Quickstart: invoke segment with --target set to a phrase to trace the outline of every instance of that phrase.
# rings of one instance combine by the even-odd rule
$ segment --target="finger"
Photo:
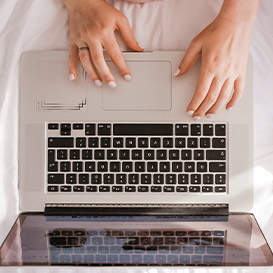
[[[110,70],[104,58],[103,51],[103,49],[101,43],[95,42],[90,42],[88,43],[92,60],[98,72],[102,78],[102,79],[106,81],[110,87],[114,88],[116,87],[116,83],[115,79]]]
[[[126,64],[123,57],[117,42],[115,38],[114,33],[113,36],[108,38],[107,40],[103,42],[103,45],[105,49],[111,58],[125,80],[129,80],[131,79],[131,75],[129,69]]]
[[[191,101],[186,110],[189,115],[192,115],[196,110],[205,98],[207,94],[213,80],[213,75],[207,73],[207,72],[203,65],[202,66],[199,79],[197,85],[195,93]]]
[[[75,80],[77,77],[77,65],[79,56],[78,53],[78,47],[76,45],[72,44],[69,48],[69,76],[70,80]]]
[[[102,84],[102,82],[98,74],[95,69],[90,56],[90,52],[87,50],[81,50],[79,53],[80,60],[88,76],[97,86],[101,86]]]
[[[193,65],[196,61],[199,56],[200,56],[202,47],[201,43],[193,40],[187,50],[179,66],[179,67],[174,74],[174,76],[180,76],[186,73]]]
[[[136,51],[143,51],[143,48],[140,47],[135,38],[132,30],[129,24],[128,20],[126,16],[121,16],[117,22],[117,29],[121,35],[121,36],[127,45],[132,49]]]
[[[226,106],[226,109],[229,110],[230,110],[238,103],[242,96],[244,91],[245,85],[245,75],[242,76],[237,78],[234,83],[234,92],[231,99],[230,100]]]
[[[217,100],[218,97],[223,84],[224,83],[215,77],[212,82],[209,90],[205,98],[196,111],[194,112],[193,117],[196,119],[198,119],[206,113],[212,106]]]
[[[216,113],[224,106],[231,94],[234,81],[235,80],[229,79],[226,80],[223,85],[217,100],[215,104],[205,113],[206,117],[210,117]]]

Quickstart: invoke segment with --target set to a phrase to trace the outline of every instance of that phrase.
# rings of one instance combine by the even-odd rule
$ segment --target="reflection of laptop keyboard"
[[[125,124],[119,123],[115,124],[75,123],[48,123],[47,128],[48,163],[47,188],[48,192],[87,192],[91,193],[102,192],[124,192],[157,193],[161,192],[172,193],[221,193],[227,191],[227,123],[215,124],[211,123],[173,124],[169,123],[163,124],[156,123],[150,124]]]
[[[50,262],[53,264],[65,263],[84,264],[107,264],[111,265],[118,264],[139,265],[148,264],[171,265],[222,265],[223,263],[226,232],[221,230],[208,231],[162,230],[92,230],[88,231],[82,230],[55,229],[48,232],[50,255]]]

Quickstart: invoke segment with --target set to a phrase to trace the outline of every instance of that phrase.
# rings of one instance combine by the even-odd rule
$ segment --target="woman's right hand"
[[[133,33],[126,16],[109,4],[104,0],[64,0],[64,3],[68,10],[69,20],[69,38],[70,42],[69,51],[69,72],[71,80],[76,79],[77,75],[77,63],[79,58],[86,72],[91,80],[98,86],[102,86],[102,80],[106,81],[110,87],[116,87],[116,81],[107,64],[104,58],[103,49],[105,49],[125,80],[130,80],[131,76],[130,72],[125,62],[115,37],[114,32],[117,30],[127,45],[132,49],[136,51],[141,51],[143,50],[138,44],[134,37]],[[79,50],[77,50],[82,47],[88,47],[89,49]]]

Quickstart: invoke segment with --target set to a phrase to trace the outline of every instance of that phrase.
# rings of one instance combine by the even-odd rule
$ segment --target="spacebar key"
[[[57,148],[59,147],[63,148],[68,147],[74,147],[74,139],[71,137],[49,137],[48,140],[48,147],[53,147]]]
[[[173,125],[171,124],[149,124],[145,123],[147,124],[114,124],[113,129],[113,134],[116,135],[122,135],[129,136],[127,135],[138,136],[149,136],[160,135],[164,136],[173,135]]]

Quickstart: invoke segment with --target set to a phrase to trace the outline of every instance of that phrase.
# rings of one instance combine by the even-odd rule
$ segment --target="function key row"
[[[60,135],[71,135],[71,130],[84,130],[85,135],[111,135],[130,136],[128,135],[137,136],[153,136],[157,135],[162,136],[174,135],[181,136],[226,136],[226,124],[199,124],[195,123],[189,124],[175,124],[173,129],[173,124],[112,124],[106,123],[108,124],[82,123],[76,123],[72,124],[68,123],[48,123],[48,130],[60,130]]]
[[[187,138],[180,137],[172,138],[149,138],[117,137],[112,138],[110,137],[88,137],[90,138],[82,137],[48,137],[48,147],[55,148],[71,148],[75,147],[82,148],[88,147],[93,148],[112,148],[110,147],[119,148],[124,148],[122,147],[131,148],[162,148],[160,147],[167,148],[199,148],[226,148],[226,138],[222,137],[204,138],[191,137]]]

